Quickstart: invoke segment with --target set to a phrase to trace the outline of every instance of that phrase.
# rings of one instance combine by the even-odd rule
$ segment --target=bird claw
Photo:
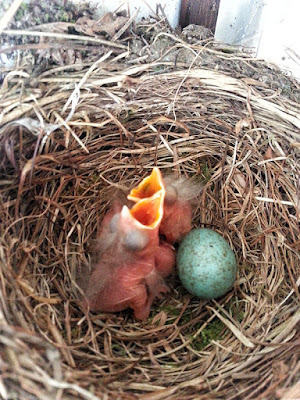
[[[165,284],[161,284],[156,290],[156,295],[154,296],[161,300],[162,298],[163,300],[163,294],[165,294],[169,292],[170,292],[170,288],[166,285]]]

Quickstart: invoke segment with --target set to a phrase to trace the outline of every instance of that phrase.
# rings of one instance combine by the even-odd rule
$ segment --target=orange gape
[[[165,234],[161,229],[165,219],[166,205],[166,192],[164,183],[159,168],[154,167],[151,174],[142,180],[142,181],[137,187],[132,189],[127,197],[128,199],[138,204],[141,199],[144,199],[154,195],[158,191],[164,189],[165,193],[163,208],[163,212],[162,219],[159,229],[159,233]],[[156,268],[161,276],[166,277],[170,275],[173,271],[176,261],[174,248],[166,242],[173,243],[177,240],[172,241],[167,239],[170,239],[170,235],[165,235],[167,242],[163,241],[160,241],[160,244],[156,252]],[[179,236],[176,231],[176,236]],[[169,211],[167,205],[167,212]]]
[[[192,229],[192,212],[191,199],[196,188],[190,185],[185,181],[173,179],[169,177],[164,180],[162,184],[165,188],[166,193],[165,194],[163,216],[159,231],[168,243],[172,244],[179,240]],[[154,168],[151,175],[147,177],[139,184],[137,188],[132,189],[128,197],[129,200],[136,202],[153,194],[156,189],[159,190],[159,186],[150,184],[152,176],[160,173],[159,168]]]
[[[163,280],[172,273],[175,265],[175,251],[172,244],[180,239],[191,230],[192,210],[190,200],[190,190],[186,181],[175,180],[171,178],[162,179],[160,170],[155,167],[150,175],[145,178],[137,187],[131,190],[127,198],[135,203],[131,209],[120,204],[113,205],[110,211],[104,217],[97,240],[98,261],[95,265],[85,292],[86,304],[92,311],[103,311],[112,312],[124,310],[129,307],[134,310],[134,314],[137,319],[146,319],[149,315],[152,302],[169,290]],[[160,240],[160,234],[164,239]]]
[[[112,312],[124,310],[129,307],[134,310],[134,314],[137,319],[144,319],[148,317],[152,303],[156,297],[160,298],[162,293],[166,293],[168,289],[163,279],[172,272],[175,261],[174,252],[169,245],[159,245],[159,228],[163,215],[163,210],[165,191],[159,169],[155,169],[147,180],[147,191],[144,184],[138,188],[137,195],[143,190],[145,198],[141,197],[131,209],[126,206],[116,204],[104,217],[98,239],[99,260],[94,267],[85,294],[87,304],[92,311],[105,311]]]

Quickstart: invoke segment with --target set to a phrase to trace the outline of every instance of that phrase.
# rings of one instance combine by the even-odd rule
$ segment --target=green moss
[[[12,22],[12,28],[19,28],[21,27],[25,28],[31,26],[54,22],[76,22],[77,19],[84,16],[92,17],[94,13],[94,8],[90,6],[88,2],[80,2],[80,4],[76,5],[71,1],[55,0],[50,1],[42,0],[30,0],[30,1],[21,5],[18,10]]]
[[[188,311],[185,311],[180,320],[181,324],[184,325],[186,323],[191,322],[194,317],[192,312],[187,310]]]
[[[80,338],[81,333],[82,333],[80,328],[79,326],[75,326],[71,331],[71,333],[72,339],[76,340]]]
[[[22,3],[20,7],[18,9],[15,16],[15,20],[18,21],[22,20],[22,19],[28,10],[29,9],[29,5],[26,3]]]
[[[201,174],[204,179],[205,183],[209,182],[211,179],[213,173],[213,169],[209,166],[207,162],[204,162],[201,166],[201,170],[202,174]]]
[[[164,71],[165,68],[160,66],[158,66],[154,68],[154,72],[156,73],[160,73]]]
[[[234,319],[240,323],[243,320],[244,316],[244,312],[242,307],[243,303],[237,298],[239,297],[235,297],[231,299],[231,300],[225,307],[225,308]]]
[[[166,360],[166,365],[162,364],[160,365],[162,369],[163,368],[167,370],[172,369],[176,369],[178,368],[178,364],[177,363],[173,363],[168,360],[167,362]]]
[[[160,305],[156,307],[152,307],[151,312],[149,317],[149,321],[152,321],[155,316],[160,312],[163,311],[167,314],[168,318],[165,325],[172,324],[177,317],[179,315],[180,311],[178,308],[171,304],[166,304],[164,305]]]
[[[201,350],[208,345],[209,345],[212,340],[219,341],[223,339],[226,331],[226,327],[224,323],[218,319],[216,318],[208,324],[201,332],[199,337],[194,338],[192,341],[192,347],[196,350],[200,351]]]
[[[235,317],[236,319],[240,324],[243,320],[244,316],[244,312],[241,310],[240,310],[236,313]]]
[[[90,177],[90,181],[93,183],[95,183],[99,178],[99,173],[95,173],[97,172],[93,173]]]
[[[64,8],[60,7],[62,8],[59,8],[58,12],[60,16],[60,21],[65,22],[73,22],[71,21],[70,21],[70,17],[68,13],[69,12],[66,12]]]
[[[121,345],[122,344],[116,343],[112,343],[111,347],[113,354],[121,356],[126,356],[127,354],[125,350]]]
[[[166,305],[159,306],[158,309],[160,311],[164,311],[169,314],[176,317],[179,315],[179,309],[175,306],[171,304],[164,304]]]
[[[80,327],[79,326],[75,326],[75,327],[71,329],[71,336],[72,340],[78,340],[81,336],[82,332]],[[66,329],[65,329],[61,331],[61,335],[65,341],[66,340],[68,339],[68,334]]]

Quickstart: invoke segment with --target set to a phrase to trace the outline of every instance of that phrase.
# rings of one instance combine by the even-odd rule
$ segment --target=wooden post
[[[183,28],[190,24],[195,24],[203,26],[209,28],[214,34],[216,25],[219,8],[220,0],[181,0],[180,21],[180,26]]]

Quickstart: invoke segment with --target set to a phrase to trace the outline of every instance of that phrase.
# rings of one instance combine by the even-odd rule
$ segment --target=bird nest
[[[161,18],[136,24],[130,19],[124,30],[110,42],[77,33],[77,39],[65,33],[59,39],[62,64],[56,67],[49,56],[57,44],[58,36],[49,36],[39,49],[36,44],[22,44],[22,52],[15,66],[4,71],[0,97],[1,116],[0,259],[0,395],[5,399],[157,399],[294,399],[299,398],[299,270],[299,244],[300,184],[299,171],[300,125],[297,83],[273,66],[228,48],[217,48],[211,39],[199,40],[192,33],[176,35]],[[81,305],[77,276],[86,274],[90,267],[91,247],[97,228],[116,193],[126,193],[149,173],[154,166],[180,177],[190,177],[201,182],[203,189],[197,200],[193,218],[194,227],[208,227],[220,233],[230,244],[238,259],[238,275],[232,290],[217,300],[198,300],[184,289],[175,274],[167,280],[171,291],[153,304],[149,318],[145,321],[137,321],[130,310],[117,313],[86,312]],[[77,62],[70,55],[70,50],[77,54],[85,41],[85,57]],[[41,68],[33,63],[47,53],[48,62]]]

